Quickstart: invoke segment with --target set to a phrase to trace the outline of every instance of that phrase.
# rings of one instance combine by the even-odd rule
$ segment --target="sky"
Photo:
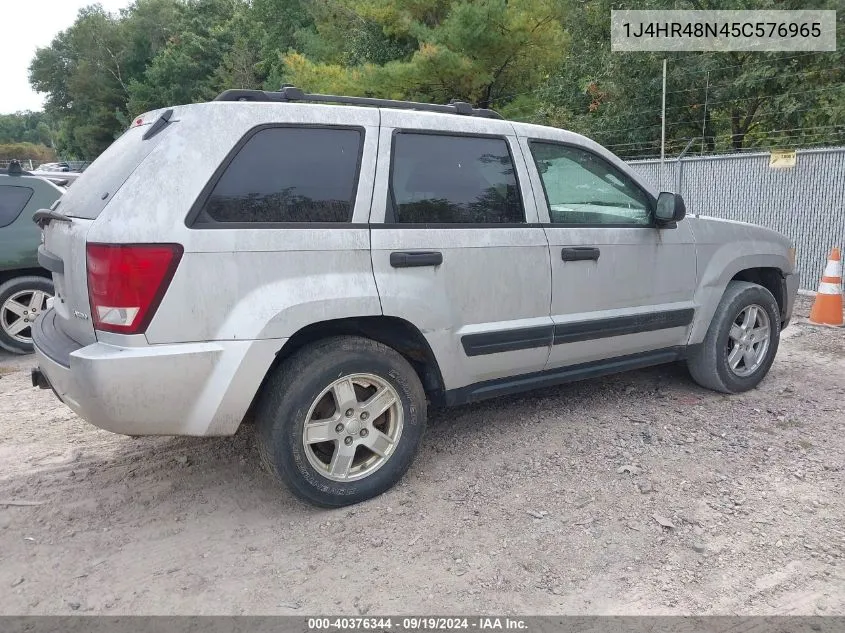
[[[96,0],[0,0],[0,41],[3,45],[3,58],[0,62],[0,114],[26,110],[40,110],[43,106],[44,95],[32,91],[28,79],[28,68],[37,48],[48,46],[57,34],[72,25],[80,8],[96,3]],[[106,11],[115,12],[130,4],[132,0],[98,0]]]

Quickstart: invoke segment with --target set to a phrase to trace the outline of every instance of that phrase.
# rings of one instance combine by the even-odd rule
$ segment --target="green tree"
[[[30,82],[36,90],[47,94],[45,110],[56,122],[56,132],[50,136],[63,154],[93,159],[120,134],[137,114],[159,107],[210,99],[223,89],[234,87],[259,88],[282,68],[281,56],[314,35],[311,14],[305,9],[308,0],[138,0],[118,14],[108,14],[97,4],[80,11],[73,25],[58,35],[49,46],[38,50],[30,66]]]
[[[246,34],[239,29],[240,37],[251,43],[258,52],[258,61],[255,68],[256,75],[266,89],[275,90],[285,82],[282,56],[292,50],[311,50],[319,40],[314,24],[313,13],[308,8],[314,9],[316,0],[253,0],[245,13],[244,27]],[[224,86],[220,88],[237,87],[232,85]]]
[[[232,16],[245,5],[239,0],[189,0],[178,5],[179,9],[176,28],[165,45],[152,60],[141,77],[133,80],[128,90],[128,110],[135,114],[167,105],[176,105],[211,99],[215,96],[214,75],[231,49],[235,36],[231,27]]]
[[[143,72],[158,47],[162,45],[168,22],[179,3],[175,0],[139,0],[119,16],[106,13],[99,4],[81,10],[72,26],[58,35],[49,46],[38,50],[30,66],[30,82],[37,91],[47,93],[45,110],[59,123],[55,141],[61,153],[86,158],[96,157],[125,128],[129,116],[127,106],[132,82],[139,72]]]
[[[486,0],[449,2],[445,0],[336,0],[338,10],[317,15],[317,29],[322,36],[340,40],[339,33],[345,30],[347,45],[330,61],[314,61],[299,53],[290,53],[284,57],[286,76],[291,82],[308,90],[320,90],[389,97],[441,101],[457,98],[484,108],[535,86],[564,56],[567,40],[563,27],[559,3],[552,0]],[[378,44],[372,52],[368,47],[374,42]],[[397,59],[386,61],[393,54]]]
[[[37,52],[29,68],[32,87],[47,94],[43,120],[24,113],[0,121],[0,138],[52,145],[65,157],[94,158],[141,113],[158,107],[207,100],[226,88],[275,88],[290,82],[306,90],[440,102],[458,99],[497,109],[510,118],[560,126],[591,136],[624,157],[660,153],[662,58],[668,58],[666,127],[668,154],[677,153],[694,137],[698,151],[719,152],[761,147],[843,143],[845,139],[845,53],[616,53],[609,50],[610,11],[622,8],[667,8],[665,0],[450,0],[138,0],[118,14],[108,14],[97,4],[80,11],[74,24]],[[723,9],[803,8],[804,0],[675,0],[672,8]],[[838,41],[845,39],[845,14],[839,11]],[[840,0],[820,0],[815,8],[836,8]]]
[[[552,76],[531,95],[503,112],[513,117],[560,126],[591,136],[622,156],[654,155],[660,152],[662,58],[668,59],[666,127],[668,154],[680,152],[694,137],[696,151],[733,151],[752,147],[793,146],[822,142],[829,143],[844,142],[842,105],[845,92],[845,57],[841,51],[833,53],[768,53],[746,52],[712,53],[616,53],[609,50],[610,9],[647,9],[666,8],[665,2],[651,0],[635,3],[610,0],[581,0],[571,5],[567,25],[573,39],[570,53]],[[777,1],[773,0],[693,0],[675,3],[674,8],[705,9],[729,9],[804,8],[800,0]],[[845,35],[842,16],[838,19],[838,40]],[[835,0],[824,3],[816,8],[834,8]]]
[[[33,112],[28,111],[11,114],[0,115],[0,143],[28,142],[43,145],[47,147],[54,147],[55,132],[52,128],[52,123],[48,115],[42,112]]]

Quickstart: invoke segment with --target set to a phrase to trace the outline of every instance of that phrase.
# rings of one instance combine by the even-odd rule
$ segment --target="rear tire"
[[[415,371],[404,357],[390,347],[366,338],[345,336],[325,339],[304,347],[275,369],[262,389],[255,415],[258,445],[263,464],[298,497],[318,506],[339,507],[360,502],[383,493],[399,481],[411,465],[422,438],[426,421],[426,400],[422,385]]]
[[[740,393],[756,387],[767,374],[774,360],[778,348],[781,325],[778,305],[770,291],[759,285],[742,281],[731,281],[728,285],[711,322],[704,340],[701,344],[692,347],[687,360],[687,366],[692,377],[699,385],[712,390],[725,393]]]
[[[46,310],[46,299],[53,296],[54,290],[52,282],[42,277],[34,276],[23,276],[14,278],[0,285],[0,348],[16,354],[25,354],[33,352],[31,325],[39,314]]]

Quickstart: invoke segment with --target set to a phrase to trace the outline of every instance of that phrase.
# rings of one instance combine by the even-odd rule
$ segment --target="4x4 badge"
[[[86,314],[82,312],[78,311],[74,311],[74,313],[73,313],[75,317],[84,320],[89,320],[89,316]]]

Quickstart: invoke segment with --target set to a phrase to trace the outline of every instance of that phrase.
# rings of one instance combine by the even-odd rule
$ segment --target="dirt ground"
[[[421,454],[402,483],[384,496],[351,508],[325,512],[298,502],[261,470],[250,426],[231,439],[129,438],[98,430],[79,419],[47,392],[29,387],[31,358],[0,357],[0,614],[475,614],[845,614],[845,330],[819,329],[800,321],[786,330],[772,373],[757,390],[731,398],[695,387],[681,365],[655,368],[434,413]]]

